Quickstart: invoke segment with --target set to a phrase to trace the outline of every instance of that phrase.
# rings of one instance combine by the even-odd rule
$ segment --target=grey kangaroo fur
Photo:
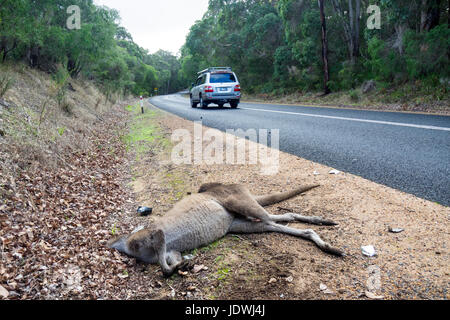
[[[198,193],[188,196],[177,203],[162,217],[157,217],[152,227],[133,232],[128,235],[117,237],[109,241],[108,246],[147,263],[157,263],[161,266],[164,276],[169,276],[185,264],[181,256],[181,252],[194,249],[208,244],[223,237],[228,233],[251,233],[276,232],[288,234],[306,239],[315,243],[322,251],[342,257],[343,252],[326,243],[311,229],[300,230],[277,223],[284,222],[298,221],[320,225],[337,225],[333,222],[316,217],[309,217],[294,213],[287,213],[279,215],[271,215],[263,207],[288,199],[319,186],[311,185],[301,187],[291,191],[259,196],[253,196],[246,187],[236,184],[226,185],[219,183],[209,183],[201,186]]]

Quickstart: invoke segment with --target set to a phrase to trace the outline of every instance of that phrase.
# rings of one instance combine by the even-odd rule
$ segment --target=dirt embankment
[[[126,128],[127,113],[122,108],[110,102],[88,81],[72,80],[63,93],[51,76],[22,66],[8,70],[15,82],[3,98],[0,110],[0,196],[0,299],[58,299],[81,298],[115,298],[121,295],[112,290],[118,274],[123,275],[124,263],[103,245],[114,230],[114,226],[107,224],[110,214],[121,210],[122,206],[131,196],[122,186],[125,147],[121,137]]]

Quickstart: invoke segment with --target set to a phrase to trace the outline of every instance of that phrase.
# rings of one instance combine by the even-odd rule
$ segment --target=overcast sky
[[[208,7],[208,0],[93,0],[96,5],[104,5],[118,10],[121,17],[121,25],[129,31],[137,44],[153,53],[160,49],[166,50],[176,54],[184,43],[190,28],[196,21],[201,19]]]

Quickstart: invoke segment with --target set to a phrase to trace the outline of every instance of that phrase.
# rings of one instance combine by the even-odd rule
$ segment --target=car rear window
[[[235,78],[234,74],[230,73],[217,73],[215,74],[211,74],[210,77],[210,83],[221,83],[236,82],[236,78]]]

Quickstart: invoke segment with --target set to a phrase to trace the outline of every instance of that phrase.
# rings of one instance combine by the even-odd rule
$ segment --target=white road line
[[[394,122],[385,121],[371,120],[354,118],[342,117],[322,115],[311,114],[282,111],[273,110],[261,109],[248,108],[240,107],[240,109],[263,112],[269,112],[276,113],[289,114],[303,116],[323,118],[352,121],[361,122],[381,124],[399,126],[418,128],[424,129],[435,130],[446,131],[450,131],[450,128],[425,125],[419,125],[406,123]]]

